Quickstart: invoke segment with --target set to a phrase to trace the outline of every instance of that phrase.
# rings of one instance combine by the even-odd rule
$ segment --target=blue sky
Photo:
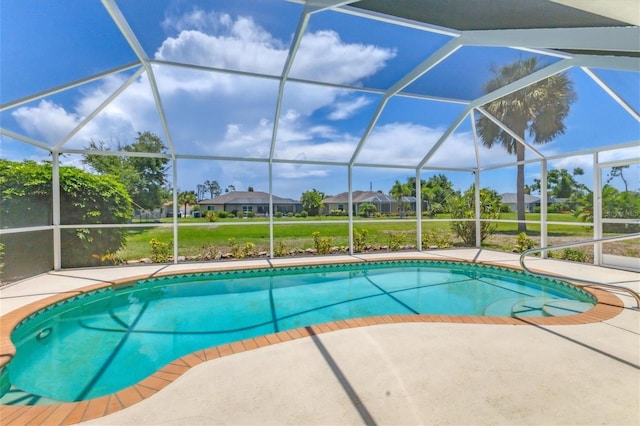
[[[279,76],[303,6],[281,1],[244,0],[200,2],[143,0],[117,3],[149,58]],[[0,95],[2,104],[135,61],[136,57],[99,1],[79,0],[60,2],[24,0],[3,3],[0,30]],[[199,155],[268,158],[278,90],[278,80],[200,71],[154,64],[154,73],[176,151],[179,155]],[[312,16],[290,73],[291,77],[384,91],[448,41],[451,37],[330,11]],[[349,161],[381,99],[380,93],[290,82],[285,85],[274,158],[315,161]],[[389,101],[359,155],[358,162],[415,167],[465,106],[460,104],[396,96]],[[133,69],[1,112],[1,127],[53,147],[62,140],[134,73]],[[538,149],[545,154],[553,155],[640,140],[640,124],[621,108],[581,69],[568,70],[578,96],[566,121],[567,132]],[[509,48],[463,47],[407,88],[405,92],[468,101],[483,94],[483,83],[492,76],[491,68],[536,55],[542,64],[557,62],[558,58]],[[90,140],[102,140],[112,147],[132,141],[138,131],[152,131],[166,141],[145,73],[63,146],[68,149],[86,148]],[[188,190],[209,179],[241,189],[268,190],[268,169],[265,163],[180,160],[178,164],[178,188]],[[347,168],[321,165],[274,164],[274,194],[297,199],[307,189],[316,188],[330,195],[347,190]],[[469,118],[446,141],[427,166],[470,169],[476,164],[471,123]],[[412,169],[355,167],[353,189],[389,190],[397,178],[402,181],[416,173]],[[592,70],[635,109],[640,111],[640,79],[637,73],[603,70]],[[2,136],[1,156],[13,160],[48,158],[48,152]],[[502,192],[515,192],[515,167],[486,174],[480,183]],[[550,161],[550,167],[565,168],[583,167],[587,173],[580,179],[591,187],[591,156]],[[482,166],[502,164],[514,160],[501,149],[479,149]],[[466,189],[474,180],[469,171],[446,172],[458,189]],[[636,147],[604,155],[605,160],[640,157]],[[640,188],[640,168],[634,165],[628,173],[633,189]],[[540,175],[539,165],[527,166],[527,184]],[[81,155],[64,155],[63,164],[81,165]],[[423,171],[424,179],[440,171]]]

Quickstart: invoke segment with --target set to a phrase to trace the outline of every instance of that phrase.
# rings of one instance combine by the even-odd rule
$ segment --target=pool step
[[[527,298],[515,297],[513,298],[507,298],[493,303],[486,307],[484,311],[484,316],[504,316],[521,317],[540,316],[541,311],[546,316],[563,316],[585,312],[593,308],[593,304],[591,303],[567,299],[559,299],[547,297],[535,297]]]
[[[593,303],[577,301],[578,300],[556,300],[556,301],[548,303],[543,306],[543,310],[547,315],[552,316],[561,316],[582,313],[587,311],[593,308]]]

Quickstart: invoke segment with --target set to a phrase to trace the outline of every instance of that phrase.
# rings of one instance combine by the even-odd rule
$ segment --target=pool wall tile
[[[144,399],[138,391],[135,386],[127,388],[116,393],[123,406],[126,407],[131,406],[143,400]]]
[[[19,418],[23,414],[28,411],[32,407],[26,406],[11,406],[5,405],[0,408],[0,419],[3,426],[14,424],[15,419]]]
[[[245,339],[241,341],[242,345],[243,345],[245,350],[249,351],[250,350],[256,349],[258,346],[254,339],[252,338],[250,339]]]
[[[134,385],[135,389],[139,392],[143,399],[144,399],[148,398],[156,393],[157,393],[158,389],[153,389],[146,386],[142,383]]]
[[[244,346],[241,342],[234,342],[230,344],[231,349],[233,352],[234,353],[238,353],[243,352],[246,350]]]
[[[208,348],[204,350],[204,353],[207,360],[212,360],[221,357],[217,347],[212,347],[214,348]]]

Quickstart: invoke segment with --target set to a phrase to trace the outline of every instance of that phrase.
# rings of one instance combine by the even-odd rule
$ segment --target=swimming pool
[[[14,388],[39,397],[31,400],[40,403],[85,400],[112,393],[139,382],[173,360],[196,350],[290,329],[342,319],[397,314],[425,314],[509,316],[523,317],[573,314],[593,308],[595,300],[589,293],[562,282],[535,278],[518,271],[482,265],[456,262],[416,261],[389,261],[338,265],[264,269],[169,276],[142,280],[125,285],[109,286],[62,301],[39,311],[19,323],[11,337],[18,351],[7,367],[9,379]]]

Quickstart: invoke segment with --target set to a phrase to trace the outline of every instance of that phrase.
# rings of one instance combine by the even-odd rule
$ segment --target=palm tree
[[[410,196],[412,192],[410,187],[406,184],[402,184],[399,180],[396,180],[394,184],[389,193],[390,196],[395,199],[398,203],[399,213],[401,219],[403,217],[404,207],[404,197]]]
[[[563,122],[568,115],[571,103],[575,101],[576,97],[572,82],[566,74],[557,74],[483,106],[487,111],[524,140],[526,132],[532,138],[534,144],[545,144],[557,136],[564,133],[566,129]],[[524,167],[525,147],[509,134],[483,115],[477,122],[478,132],[484,146],[490,149],[499,142],[510,155],[515,153],[517,162],[517,200],[518,232],[526,232],[524,196]],[[494,70],[495,76],[484,85],[484,92],[489,93],[531,74],[539,68],[537,58],[523,59]]]
[[[194,206],[197,202],[197,197],[195,192],[193,191],[186,191],[178,194],[178,202],[180,205],[184,205],[184,215],[186,218],[187,214],[187,207],[190,205]]]

